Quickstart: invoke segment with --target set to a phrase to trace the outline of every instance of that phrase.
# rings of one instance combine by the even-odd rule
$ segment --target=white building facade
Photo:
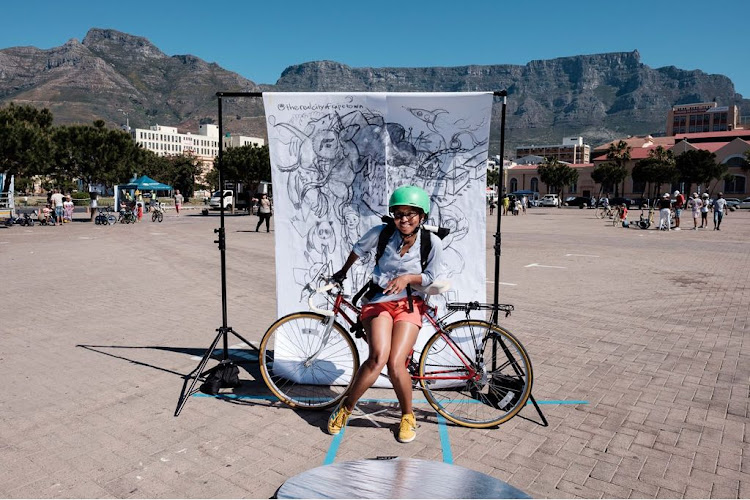
[[[195,156],[205,164],[212,163],[219,152],[219,134],[217,125],[209,124],[201,124],[197,134],[185,133],[180,133],[176,127],[157,125],[152,126],[148,129],[131,129],[130,134],[134,141],[142,147],[161,156],[188,154]],[[224,148],[238,147],[250,144],[262,147],[265,143],[264,139],[239,135],[226,135],[223,142]]]

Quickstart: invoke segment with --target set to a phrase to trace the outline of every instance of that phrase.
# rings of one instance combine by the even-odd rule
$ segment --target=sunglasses
[[[410,211],[408,212],[394,212],[392,213],[393,217],[395,220],[399,220],[405,218],[408,220],[412,220],[415,216],[419,215],[419,213],[414,211]]]

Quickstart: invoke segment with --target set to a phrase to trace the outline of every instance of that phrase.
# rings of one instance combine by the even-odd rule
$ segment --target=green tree
[[[261,181],[266,180],[270,180],[271,176],[270,158],[268,146],[257,146],[253,144],[243,146],[234,148],[229,148],[223,152],[223,159],[224,177],[225,181],[241,182],[247,187],[255,186]],[[207,179],[215,180],[216,184],[211,183],[218,188],[218,156],[214,162],[214,170],[217,173],[210,173],[207,177]]]
[[[50,149],[49,133],[53,122],[53,114],[46,108],[41,110],[28,105],[18,106],[12,103],[7,107],[0,109],[0,171],[7,173],[4,185],[0,187],[3,192],[7,192],[10,186],[10,176],[17,176],[29,177],[43,173],[48,162]]]
[[[647,192],[649,198],[656,198],[662,183],[672,183],[680,176],[675,167],[675,161],[673,152],[661,146],[658,146],[649,152],[649,157],[636,163],[631,173],[633,181],[644,183],[644,190],[641,194],[642,197]]]
[[[609,145],[606,156],[607,160],[615,165],[617,167],[612,170],[612,174],[609,180],[614,183],[615,191],[615,196],[620,196],[619,186],[627,176],[626,162],[631,159],[630,148],[625,141],[619,140],[618,142],[614,142]]]
[[[721,180],[728,169],[727,165],[723,164],[716,164],[716,154],[706,150],[699,149],[686,151],[676,157],[676,165],[680,179],[684,180],[690,186],[694,183],[697,185],[703,185],[708,192],[713,191],[709,187],[712,180]]]
[[[592,179],[595,183],[600,185],[599,197],[601,197],[603,191],[610,192],[610,189],[615,189],[615,195],[617,195],[616,187],[628,176],[627,168],[623,165],[619,165],[612,161],[606,161],[596,166],[593,170],[591,174]]]
[[[540,177],[541,181],[545,183],[550,191],[557,192],[560,200],[558,207],[562,206],[564,188],[577,182],[579,176],[579,172],[565,163],[561,163],[556,159],[546,160],[545,163],[538,166],[537,171]]]
[[[127,181],[137,169],[140,156],[138,147],[126,132],[106,128],[103,121],[98,120],[92,125],[77,125],[56,127],[52,134],[52,142],[54,146],[53,160],[45,173],[60,182],[77,178],[88,184],[100,183],[109,186]]]

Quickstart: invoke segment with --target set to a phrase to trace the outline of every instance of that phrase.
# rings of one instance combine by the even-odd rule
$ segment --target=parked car
[[[629,198],[621,197],[615,197],[609,199],[610,203],[610,205],[617,206],[624,204],[626,204],[629,209],[632,206],[638,206],[635,202],[635,201]]]
[[[742,202],[737,198],[725,198],[727,205],[728,208],[733,209],[739,208],[740,203]]]
[[[564,206],[576,206],[582,209],[590,205],[590,198],[586,197],[574,196],[568,196],[564,202]]]
[[[750,197],[743,199],[738,206],[738,208],[745,209],[750,209]]]
[[[557,194],[546,194],[541,198],[539,202],[539,206],[554,207],[559,206],[559,199]]]

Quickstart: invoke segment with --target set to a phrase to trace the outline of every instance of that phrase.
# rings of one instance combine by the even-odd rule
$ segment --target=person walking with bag
[[[270,232],[270,219],[272,215],[272,203],[267,194],[264,193],[259,200],[254,198],[254,201],[258,201],[258,214],[259,218],[255,231],[258,232],[263,222],[265,221],[266,227],[266,232]]]

